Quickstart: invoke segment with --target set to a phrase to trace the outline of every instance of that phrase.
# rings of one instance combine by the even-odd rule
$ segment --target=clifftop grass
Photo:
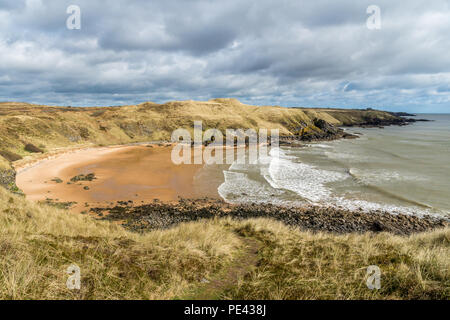
[[[407,237],[400,237],[387,234],[351,234],[338,236],[334,234],[301,232],[274,221],[265,219],[253,219],[239,222],[228,219],[219,219],[182,224],[169,230],[138,234],[129,232],[118,225],[51,207],[29,202],[0,188],[0,299],[178,299],[182,298],[223,299],[450,299],[450,275],[450,228]],[[374,264],[381,268],[381,290],[369,290],[366,286],[366,267]],[[81,290],[67,290],[67,266],[77,264],[81,270]]]

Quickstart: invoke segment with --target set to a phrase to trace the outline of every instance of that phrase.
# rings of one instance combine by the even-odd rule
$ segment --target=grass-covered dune
[[[142,104],[117,107],[56,107],[14,102],[0,102],[0,184],[13,191],[19,192],[14,183],[15,173],[10,163],[20,164],[42,153],[46,154],[71,148],[164,140],[170,140],[172,132],[180,127],[192,131],[194,122],[200,119],[203,123],[203,129],[216,128],[225,133],[225,129],[278,129],[281,135],[298,136],[323,133],[322,129],[316,126],[314,120],[321,119],[333,125],[357,125],[377,121],[387,123],[402,119],[387,112],[370,110],[287,108],[276,106],[252,106],[243,104],[235,99],[216,99],[205,102],[197,101],[178,101],[159,104],[148,102]]]
[[[395,236],[387,233],[374,233],[340,235],[302,232],[272,220],[256,219],[241,221],[218,219],[186,223],[164,231],[152,231],[144,234],[132,233],[118,225],[51,207],[28,202],[22,197],[14,195],[4,189],[0,189],[0,299],[178,299],[182,298],[263,299],[450,299],[450,228],[404,237]],[[366,270],[369,265],[377,265],[381,270],[381,290],[369,290],[366,285]],[[67,266],[77,264],[81,270],[81,290],[67,290]]]
[[[252,106],[243,104],[234,99],[216,99],[205,102],[191,101],[168,102],[163,105],[149,102],[136,105],[117,107],[93,107],[85,108],[40,106],[23,103],[0,103],[0,161],[15,161],[19,158],[41,151],[47,151],[57,148],[90,145],[123,144],[133,142],[160,140],[169,140],[173,131],[178,128],[192,129],[194,120],[203,120],[203,129],[216,128],[225,133],[226,129],[240,128],[244,129],[253,128],[279,129],[281,135],[305,134],[311,131],[321,131],[314,124],[314,119],[321,119],[335,125],[354,125],[368,122],[373,119],[392,120],[399,118],[386,112],[373,110],[310,109],[302,108],[288,108],[269,106]]]

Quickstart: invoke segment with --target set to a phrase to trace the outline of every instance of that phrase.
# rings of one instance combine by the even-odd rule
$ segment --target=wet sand
[[[224,181],[220,168],[200,165],[173,164],[171,160],[171,146],[127,146],[92,148],[64,154],[52,159],[45,160],[31,167],[19,170],[17,176],[17,184],[24,192],[29,200],[42,201],[49,200],[53,202],[77,202],[71,208],[75,212],[89,211],[90,207],[110,205],[119,201],[127,201],[132,200],[134,204],[150,203],[156,199],[167,202],[177,201],[179,197],[186,198],[194,198],[207,197],[218,198],[217,187]],[[69,182],[76,175],[94,173],[96,178],[92,181]],[[55,178],[60,178],[62,182],[51,181]]]

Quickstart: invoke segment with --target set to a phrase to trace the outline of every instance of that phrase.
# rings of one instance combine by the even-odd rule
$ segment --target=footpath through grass
[[[450,295],[450,229],[447,228],[407,237],[394,236],[386,233],[374,234],[370,233],[339,235],[303,232],[287,227],[279,222],[266,219],[253,219],[238,222],[230,219],[215,219],[181,224],[168,230],[138,234],[127,231],[119,225],[105,221],[99,221],[50,206],[33,203],[0,188],[0,299],[180,299],[184,298],[221,299],[449,299]],[[70,290],[66,287],[67,267],[72,264],[79,265],[81,272],[81,290]],[[369,290],[366,285],[366,270],[369,265],[377,265],[381,270],[381,290]]]

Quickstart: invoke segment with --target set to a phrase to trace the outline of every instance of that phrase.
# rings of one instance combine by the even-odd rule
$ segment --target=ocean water
[[[222,172],[225,180],[218,189],[219,195],[229,202],[251,202],[285,204],[312,204],[370,211],[375,210],[384,210],[393,213],[402,213],[420,215],[428,214],[450,217],[450,114],[434,115],[422,114],[417,117],[435,120],[431,122],[419,122],[403,127],[393,126],[383,128],[347,128],[348,132],[361,134],[360,139],[313,143],[303,148],[282,147],[279,151],[272,149],[268,159],[260,159],[256,163],[243,165],[234,164]]]

